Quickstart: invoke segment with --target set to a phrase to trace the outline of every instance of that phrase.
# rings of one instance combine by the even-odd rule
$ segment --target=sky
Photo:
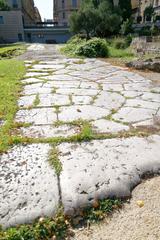
[[[49,19],[53,19],[53,0],[34,0],[35,4],[35,6],[37,6],[40,12],[42,19],[43,20],[45,19],[43,18]]]

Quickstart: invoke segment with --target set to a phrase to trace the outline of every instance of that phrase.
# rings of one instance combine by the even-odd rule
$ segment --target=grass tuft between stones
[[[58,175],[56,176],[60,176],[60,175],[62,171],[62,165],[58,157],[59,152],[58,151],[56,147],[53,147],[49,154],[49,162],[54,169],[56,174]]]

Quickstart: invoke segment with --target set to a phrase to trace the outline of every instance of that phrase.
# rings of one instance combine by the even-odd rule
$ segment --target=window
[[[65,0],[62,0],[62,7],[64,10],[65,6]]]
[[[72,6],[73,8],[77,8],[77,0],[72,0]]]
[[[63,16],[62,16],[64,20],[66,17],[65,12],[63,12]]]
[[[3,16],[0,16],[0,24],[4,24],[4,20]]]
[[[12,7],[14,8],[18,8],[18,5],[17,0],[12,0]]]
[[[158,7],[159,3],[159,0],[156,0],[155,6]]]
[[[21,43],[23,41],[23,37],[21,33],[19,33],[18,35],[18,39]]]

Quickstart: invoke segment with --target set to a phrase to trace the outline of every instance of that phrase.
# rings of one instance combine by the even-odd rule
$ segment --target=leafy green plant
[[[61,240],[66,238],[68,227],[68,223],[66,220],[62,210],[60,209],[55,217],[56,218],[41,218],[31,225],[23,225],[13,228],[9,228],[8,230],[4,230],[0,229],[0,239],[3,240],[49,240],[53,238],[57,240]]]
[[[101,220],[105,218],[107,214],[111,213],[114,210],[122,207],[122,201],[117,199],[113,200],[112,199],[108,199],[106,200],[99,200],[101,201],[94,200],[93,202],[93,206],[85,209],[84,212],[84,219],[90,222],[96,222]]]
[[[131,19],[127,19],[126,22],[125,20],[121,26],[121,31],[120,31],[122,35],[127,35],[134,32],[133,27],[133,21]]]
[[[9,11],[10,9],[10,8],[6,2],[5,0],[0,0],[0,11]]]
[[[88,41],[77,49],[76,52],[77,55],[89,57],[107,57],[108,55],[108,49],[106,41],[102,39],[94,38]]]

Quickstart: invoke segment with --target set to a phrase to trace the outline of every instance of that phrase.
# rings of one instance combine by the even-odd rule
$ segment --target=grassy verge
[[[8,58],[8,59],[21,54],[25,51],[26,48],[24,44],[13,44],[11,45],[0,45],[0,59]]]
[[[13,144],[12,139],[10,131],[13,125],[13,122],[15,114],[18,108],[17,105],[17,100],[19,96],[21,89],[21,84],[20,80],[23,76],[25,73],[25,68],[23,62],[18,61],[14,60],[1,60],[0,63],[0,120],[4,120],[4,124],[0,129],[0,152],[5,151],[8,147],[8,146]]]

